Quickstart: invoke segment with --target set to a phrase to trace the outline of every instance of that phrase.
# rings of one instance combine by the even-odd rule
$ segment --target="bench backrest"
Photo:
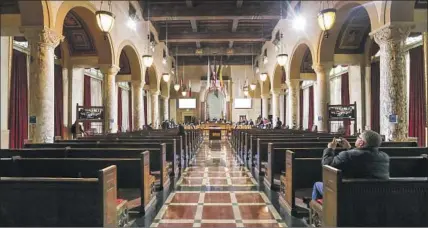
[[[343,179],[341,171],[332,167],[324,166],[323,169],[324,194],[323,199],[323,226],[329,227],[342,226],[368,226],[372,227],[389,226],[404,226],[408,227],[417,226],[428,226],[428,178],[392,178],[388,180],[362,179]]]
[[[116,166],[109,166],[97,171],[93,177],[86,178],[20,177],[0,177],[0,200],[1,204],[0,217],[0,226],[30,226],[34,227],[38,226],[42,227],[47,226],[100,226],[104,227],[117,225],[116,210],[117,188],[116,183]]]

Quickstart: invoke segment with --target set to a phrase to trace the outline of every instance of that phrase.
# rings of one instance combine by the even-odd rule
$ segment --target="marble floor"
[[[156,208],[153,212],[147,213],[144,219],[140,219],[135,222],[134,226],[159,227],[278,227],[297,226],[304,226],[304,222],[284,214],[279,206],[276,193],[264,190],[260,185],[258,180],[254,178],[252,172],[246,168],[239,165],[234,156],[228,141],[214,142],[210,143],[207,141],[202,144],[190,167],[186,168],[183,172],[180,179],[176,180],[171,189],[160,196]]]

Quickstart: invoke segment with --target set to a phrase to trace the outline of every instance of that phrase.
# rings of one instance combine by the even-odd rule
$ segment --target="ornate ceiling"
[[[370,20],[366,10],[362,7],[357,7],[349,13],[349,15],[347,19],[342,27],[337,40],[335,49],[335,53],[340,54],[360,54],[364,52],[364,45],[370,31]]]
[[[168,41],[168,47],[172,56],[178,55],[180,65],[184,59],[184,64],[206,64],[207,56],[224,56],[223,60],[227,59],[230,65],[239,64],[251,64],[251,56],[255,56],[259,55],[263,42],[271,39],[271,34],[273,29],[281,17],[286,18],[287,1],[225,0],[178,0],[174,1],[168,0],[141,0],[140,3],[143,9],[149,9],[144,12],[146,21],[148,18],[153,23],[159,34],[159,41]]]
[[[63,32],[68,45],[69,50],[71,55],[77,56],[86,55],[98,55],[95,47],[93,38],[88,29],[85,23],[77,14],[72,11],[70,11],[67,15],[64,20]]]

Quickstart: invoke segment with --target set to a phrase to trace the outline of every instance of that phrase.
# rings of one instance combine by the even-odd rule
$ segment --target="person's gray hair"
[[[365,130],[360,136],[362,140],[364,140],[366,143],[366,148],[375,148],[380,147],[382,143],[382,139],[381,135],[374,131],[370,130]]]

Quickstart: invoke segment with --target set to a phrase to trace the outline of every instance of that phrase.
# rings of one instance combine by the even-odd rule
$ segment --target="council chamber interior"
[[[1,31],[0,128],[0,227],[104,226],[133,227],[386,227],[391,226],[428,227],[428,2],[420,0],[398,1],[310,1],[203,0],[75,1],[5,0],[0,3]]]

